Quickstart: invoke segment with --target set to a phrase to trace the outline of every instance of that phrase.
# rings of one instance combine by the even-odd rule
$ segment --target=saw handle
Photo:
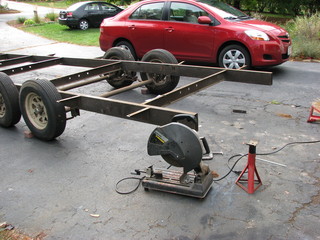
[[[210,150],[208,143],[205,137],[200,137],[200,139],[203,145],[205,152],[203,155],[202,160],[209,160],[213,159],[213,155]]]

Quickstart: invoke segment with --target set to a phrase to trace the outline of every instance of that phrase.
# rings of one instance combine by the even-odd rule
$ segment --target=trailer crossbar
[[[201,79],[194,82],[181,87],[170,92],[159,96],[144,103],[146,105],[161,106],[165,106],[173,103],[194,93],[209,87],[225,80],[224,74],[226,71],[225,69],[221,71],[213,74],[207,77]]]
[[[76,94],[71,92],[63,91],[59,91],[63,99],[58,101],[71,108],[81,109],[94,112],[121,118],[143,122],[158,125],[163,125],[169,123],[175,115],[182,114],[186,114],[191,115],[197,118],[199,114],[191,112],[176,110],[154,106],[150,106],[146,107],[145,105],[141,104],[118,100],[94,96],[81,94]]]

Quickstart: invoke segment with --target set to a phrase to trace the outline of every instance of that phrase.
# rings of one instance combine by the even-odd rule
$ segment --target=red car
[[[100,27],[100,48],[105,51],[112,47],[121,46],[129,49],[135,58],[139,59],[150,50],[158,48],[168,50],[180,61],[213,63],[225,68],[237,69],[245,66],[252,67],[278,65],[288,60],[291,53],[291,40],[288,33],[279,26],[263,21],[257,20],[230,6],[221,2],[213,0],[145,0],[132,5],[128,8],[112,18],[104,19]]]

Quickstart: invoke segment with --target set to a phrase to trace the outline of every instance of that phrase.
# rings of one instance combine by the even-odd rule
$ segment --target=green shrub
[[[31,19],[28,19],[24,21],[24,25],[28,26],[32,25],[35,25],[37,23],[35,21]]]
[[[305,16],[300,17],[296,17],[293,21],[288,22],[285,27],[289,32],[292,38],[293,44],[293,57],[303,57],[320,58],[320,12],[309,17]]]
[[[22,24],[26,21],[26,17],[18,17],[17,22],[21,24]]]
[[[58,17],[59,16],[55,13],[53,12],[51,13],[47,13],[45,17],[51,21],[56,21],[56,20]]]
[[[298,39],[293,41],[293,52],[292,56],[294,57],[311,58],[316,59],[320,59],[320,41],[318,40],[308,40],[308,41],[300,39],[298,41]]]
[[[293,34],[295,36],[302,36],[306,38],[307,39],[319,39],[320,37],[320,13],[316,13],[318,14],[315,14],[310,17],[304,16],[295,18],[294,23],[295,26],[293,30],[294,31]]]

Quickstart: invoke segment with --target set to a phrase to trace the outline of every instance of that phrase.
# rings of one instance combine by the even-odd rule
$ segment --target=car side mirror
[[[210,24],[208,25],[212,24],[212,20],[207,16],[201,16],[199,17],[198,18],[198,23],[201,24]]]

